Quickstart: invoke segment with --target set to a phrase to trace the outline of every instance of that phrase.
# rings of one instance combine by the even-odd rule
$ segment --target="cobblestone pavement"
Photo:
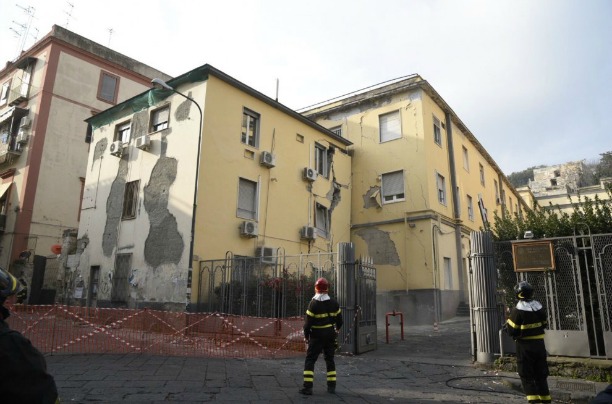
[[[458,318],[440,325],[437,332],[430,326],[406,327],[404,341],[401,340],[397,326],[390,331],[390,344],[386,343],[385,330],[379,330],[378,349],[358,356],[340,355],[336,359],[338,376],[337,395],[326,393],[324,361],[320,357],[315,369],[315,384],[313,396],[301,396],[298,391],[302,383],[303,357],[286,359],[215,359],[184,357],[161,357],[132,354],[118,355],[55,355],[47,357],[50,372],[55,376],[62,402],[101,402],[106,403],[129,402],[151,403],[172,402],[195,403],[211,401],[229,403],[389,403],[525,403],[526,399],[520,391],[520,382],[515,374],[499,374],[473,365],[470,354],[469,320]],[[554,402],[586,403],[598,391],[604,388],[606,384],[581,382],[592,391],[576,393],[556,389],[557,379],[549,378]]]

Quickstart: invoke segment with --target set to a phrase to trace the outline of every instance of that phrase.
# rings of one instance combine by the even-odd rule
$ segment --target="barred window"
[[[135,219],[138,205],[139,184],[139,180],[126,183],[124,195],[122,219]]]

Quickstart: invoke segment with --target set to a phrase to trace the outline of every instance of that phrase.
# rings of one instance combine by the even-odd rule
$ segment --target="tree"
[[[505,241],[523,239],[526,230],[531,230],[536,238],[570,236],[581,229],[588,228],[592,234],[612,233],[612,190],[608,188],[608,199],[601,199],[597,195],[592,199],[585,196],[578,195],[576,203],[571,198],[573,213],[562,212],[558,206],[551,205],[546,209],[536,209],[525,212],[523,218],[515,213],[513,217],[507,212],[502,218],[495,211],[493,229],[494,236],[497,241]]]

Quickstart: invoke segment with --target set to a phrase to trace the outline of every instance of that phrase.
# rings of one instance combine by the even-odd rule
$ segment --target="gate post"
[[[474,319],[476,335],[477,363],[492,363],[494,359],[494,352],[497,352],[498,336],[500,325],[498,320],[496,298],[497,272],[495,266],[493,242],[491,231],[472,232],[470,237],[473,250],[471,255],[473,266],[473,307]]]
[[[344,322],[343,326],[338,337],[341,350],[356,353],[355,335],[356,327],[355,292],[355,248],[353,243],[347,243],[343,242],[338,244],[338,267],[336,292],[338,301],[341,308]]]

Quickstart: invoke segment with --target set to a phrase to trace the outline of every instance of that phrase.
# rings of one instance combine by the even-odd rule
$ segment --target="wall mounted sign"
[[[553,248],[551,241],[537,241],[533,242],[517,242],[512,244],[514,267],[515,272],[540,271],[555,270],[555,266]]]

